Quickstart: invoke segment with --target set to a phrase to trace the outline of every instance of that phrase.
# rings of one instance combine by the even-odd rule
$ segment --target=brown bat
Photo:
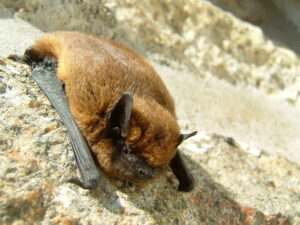
[[[188,171],[177,148],[182,141],[196,134],[196,131],[189,134],[181,134],[176,119],[174,102],[162,80],[153,68],[138,54],[126,47],[113,41],[76,32],[56,32],[46,34],[24,53],[24,60],[34,66],[33,77],[48,97],[67,127],[78,167],[82,177],[82,181],[74,177],[71,181],[87,189],[96,188],[100,183],[100,175],[97,169],[96,164],[107,176],[134,183],[141,183],[154,178],[161,169],[169,165],[179,181],[179,191],[189,191],[193,189],[194,183],[192,176]],[[96,160],[95,164],[89,148]],[[58,63],[55,77],[56,65],[53,60]]]

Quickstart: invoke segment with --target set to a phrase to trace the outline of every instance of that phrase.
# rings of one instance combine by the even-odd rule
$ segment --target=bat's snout
[[[147,163],[145,159],[140,156],[133,153],[121,153],[121,154],[117,156],[114,160],[114,167],[117,171],[118,174],[121,175],[124,180],[126,180],[130,181],[134,183],[139,183],[143,181],[150,180],[155,178],[157,174],[157,168],[155,168],[151,166]]]
[[[157,169],[152,167],[142,158],[141,157],[134,154],[132,154],[128,157],[130,158],[129,162],[130,160],[131,169],[133,173],[135,178],[139,180],[148,180],[153,179],[156,177],[157,173]]]
[[[141,168],[138,170],[139,178],[142,179],[153,179],[155,178],[157,173],[156,169],[152,168]]]

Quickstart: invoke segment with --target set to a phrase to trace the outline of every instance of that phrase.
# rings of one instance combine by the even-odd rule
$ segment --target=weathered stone
[[[198,135],[181,146],[185,159],[196,181],[196,188],[191,193],[181,193],[176,190],[178,182],[168,168],[161,177],[144,187],[137,187],[103,177],[101,188],[93,191],[87,191],[65,181],[77,173],[74,158],[65,128],[47,99],[32,80],[28,66],[0,58],[0,224],[229,224],[300,224],[300,197],[299,136],[299,110],[294,106],[299,106],[299,57],[291,51],[271,42],[258,27],[247,24],[203,1],[187,0],[182,6],[182,1],[176,0],[153,1],[149,2],[132,0],[121,1],[33,0],[20,0],[14,1],[0,0],[4,4],[19,17],[31,22],[44,31],[74,29],[115,39],[132,47],[147,57],[162,76],[175,99],[178,118],[183,131],[196,129],[200,131]],[[9,38],[11,42],[5,42],[5,53],[20,53],[42,33],[22,24],[21,29],[8,29],[15,19],[5,18],[0,42]],[[23,27],[29,28],[21,37]],[[298,163],[290,162],[285,156]],[[10,49],[9,43],[16,43]]]

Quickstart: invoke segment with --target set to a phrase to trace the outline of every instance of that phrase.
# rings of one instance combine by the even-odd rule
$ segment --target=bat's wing
[[[179,151],[177,149],[177,152],[174,158],[171,160],[170,165],[171,168],[174,174],[178,180],[179,182],[178,190],[181,191],[187,192],[191,191],[194,187],[194,180],[192,176],[189,172],[185,165],[185,164]]]
[[[100,174],[96,166],[89,149],[84,138],[81,133],[71,113],[68,102],[66,98],[62,83],[57,79],[55,70],[53,64],[41,63],[34,67],[32,74],[33,78],[47,96],[59,115],[61,119],[66,126],[71,142],[76,160],[77,165],[81,173],[82,181],[77,178],[71,178],[69,181],[77,184],[83,188],[88,189],[92,189],[97,187],[99,183],[100,178]]]

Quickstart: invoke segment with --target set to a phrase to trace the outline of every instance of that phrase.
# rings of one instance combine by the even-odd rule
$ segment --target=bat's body
[[[53,58],[58,61],[57,76],[65,85],[65,90],[72,113],[81,131],[98,162],[98,166],[109,176],[123,180],[134,182],[139,182],[143,180],[153,178],[157,169],[165,167],[171,163],[171,167],[180,182],[181,189],[185,191],[190,190],[193,185],[192,177],[188,174],[177,149],[180,142],[188,137],[180,134],[179,127],[176,120],[175,109],[173,100],[164,84],[153,68],[140,56],[131,50],[115,42],[76,32],[57,32],[44,35],[27,53],[27,57],[39,60],[46,58]],[[85,163],[89,163],[90,159]]]

